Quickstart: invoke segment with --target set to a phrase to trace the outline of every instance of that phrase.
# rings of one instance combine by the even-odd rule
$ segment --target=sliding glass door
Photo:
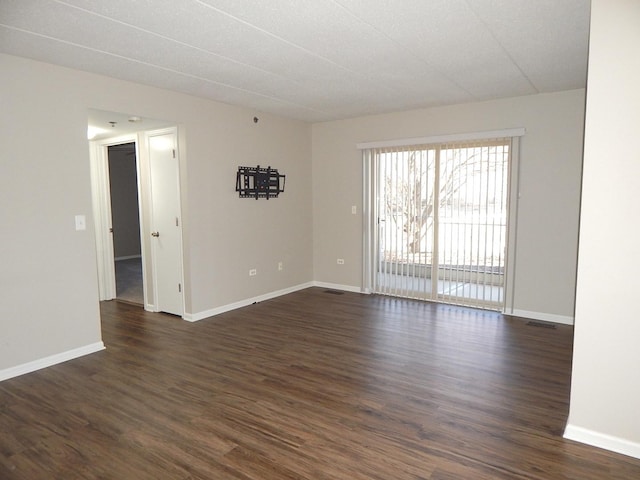
[[[377,293],[500,310],[504,307],[504,295],[508,218],[510,138],[404,147],[371,149],[368,153],[373,170],[372,210],[374,214],[372,260],[372,290]]]

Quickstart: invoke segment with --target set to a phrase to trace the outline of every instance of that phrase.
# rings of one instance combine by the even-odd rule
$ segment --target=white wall
[[[640,92],[638,81],[640,77],[640,3],[636,0],[593,0],[592,7],[582,200],[572,383],[569,423],[564,436],[640,458],[640,384],[638,372],[640,365],[640,319],[637,301],[639,289],[640,251],[638,241],[640,230],[638,207],[640,203],[640,151],[632,144],[640,131]]]
[[[85,109],[79,105],[74,91],[49,76],[51,70],[34,63],[0,56],[0,146],[0,331],[0,376],[5,369],[100,342],[101,338],[98,311],[93,231],[91,221],[91,203]],[[75,231],[74,216],[78,214],[87,215],[88,222],[86,231]]]
[[[420,110],[322,123],[313,125],[313,179],[314,277],[316,281],[356,287],[361,287],[362,243],[362,172],[360,152],[356,150],[356,143],[365,142],[525,127],[526,134],[521,141],[520,173],[521,177],[518,216],[518,234],[514,306],[518,313],[535,315],[535,318],[571,322],[573,317],[584,113],[584,90],[571,91]],[[351,215],[351,205],[358,205],[358,215]],[[336,258],[345,258],[345,265],[337,265]]]
[[[313,278],[312,265],[311,182],[311,133],[309,124],[195,99],[186,124],[187,194],[182,210],[187,211],[185,245],[189,245],[188,274],[191,301],[188,311],[195,315],[239,301],[310,282]],[[286,176],[285,192],[275,199],[240,199],[235,191],[237,166],[258,166],[270,166]],[[257,268],[258,276],[248,277],[248,271]],[[284,263],[284,270],[277,271],[279,261]],[[260,118],[256,125],[253,121],[254,114]]]
[[[86,136],[88,108],[93,108],[173,121],[179,126],[185,255],[185,294],[187,313],[194,316],[243,300],[312,281],[311,166],[311,130],[308,124],[149,87],[10,56],[0,54],[0,146],[0,253],[0,374],[21,365],[101,341],[89,173],[89,151]],[[287,176],[286,190],[278,199],[262,200],[239,199],[234,189],[237,165],[259,165],[276,167]],[[75,232],[74,215],[87,214],[87,231]],[[249,268],[258,268],[258,276],[249,278]],[[284,271],[277,271],[277,262],[284,261]],[[254,125],[253,116],[261,120]]]

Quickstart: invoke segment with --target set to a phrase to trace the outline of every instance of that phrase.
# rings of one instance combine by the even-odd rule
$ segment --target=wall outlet
[[[278,271],[282,271],[283,269],[283,262],[279,262],[278,265]]]
[[[337,260],[337,264],[340,265],[344,265],[345,261],[344,263],[344,259],[338,258]]]
[[[257,269],[250,269],[249,272],[249,276],[256,276],[257,274]]]

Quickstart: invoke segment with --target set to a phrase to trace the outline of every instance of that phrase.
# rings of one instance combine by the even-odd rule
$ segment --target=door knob
[[[159,237],[159,232],[153,232],[150,234],[154,237]]]

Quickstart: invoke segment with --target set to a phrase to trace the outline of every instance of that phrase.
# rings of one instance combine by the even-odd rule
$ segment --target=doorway
[[[177,127],[171,127],[158,130],[142,131],[117,137],[105,138],[90,142],[91,171],[100,300],[119,298],[143,304],[145,310],[155,312],[161,311],[179,316],[184,314],[181,210],[180,203],[179,153]],[[126,282],[128,277],[137,293],[132,300],[124,290],[129,286],[119,283]],[[122,219],[117,209],[124,209],[128,218],[126,226],[118,222]],[[135,204],[133,198],[137,195],[139,223],[135,223]],[[124,182],[114,174],[120,170],[124,170]],[[138,233],[139,253],[136,249],[135,234],[136,229]],[[110,187],[111,181],[120,182],[119,186]],[[127,249],[123,249],[121,241],[128,243]],[[140,284],[142,288],[142,303],[139,294]],[[121,191],[125,183],[127,194]],[[135,183],[138,191],[132,191]]]
[[[135,141],[123,144],[107,146],[111,207],[112,231],[115,266],[116,299],[144,306],[144,286],[142,260],[140,218],[136,146]]]

